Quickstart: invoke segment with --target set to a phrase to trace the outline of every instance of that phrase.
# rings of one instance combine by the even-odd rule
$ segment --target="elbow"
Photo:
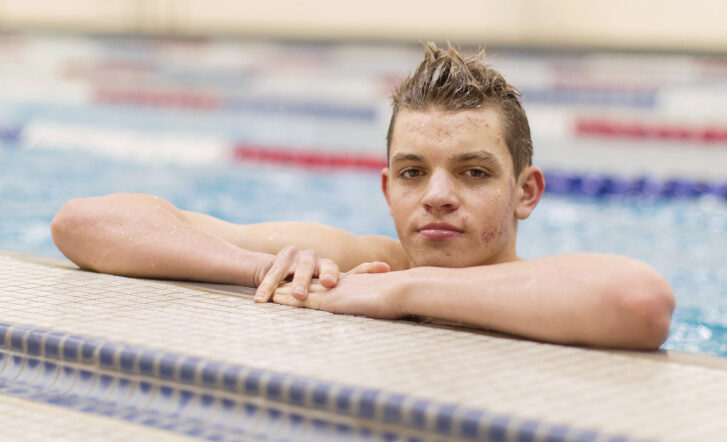
[[[627,319],[630,324],[621,324],[628,332],[623,336],[625,347],[642,350],[656,350],[668,339],[671,319],[675,306],[675,300],[672,288],[662,275],[648,267],[634,272],[630,275],[626,289],[623,285],[617,297],[620,307],[621,317]]]
[[[90,267],[85,261],[81,252],[82,245],[86,242],[83,235],[88,232],[88,228],[92,221],[90,220],[87,205],[82,199],[72,199],[64,204],[51,221],[50,229],[53,240],[58,249],[67,257],[81,267],[86,268]]]
[[[72,241],[73,234],[79,231],[78,225],[80,220],[79,213],[79,200],[73,199],[65,203],[53,218],[50,225],[52,237],[57,246],[63,251],[63,246]]]

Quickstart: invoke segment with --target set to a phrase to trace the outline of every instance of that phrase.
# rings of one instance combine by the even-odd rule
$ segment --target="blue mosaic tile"
[[[401,406],[405,398],[405,395],[392,395],[386,399],[384,405],[384,409],[383,418],[386,422],[395,423],[401,423]]]
[[[27,330],[23,329],[11,329],[8,337],[6,334],[6,342],[9,337],[9,348],[12,350],[23,351],[23,343],[25,336],[28,332]]]
[[[174,372],[176,364],[179,358],[174,355],[166,354],[160,359],[159,364],[159,378],[162,379],[170,380],[174,379]]]
[[[110,376],[105,374],[101,374],[99,377],[98,381],[101,386],[106,389],[110,387],[114,380],[114,378]]]
[[[382,440],[389,442],[397,441],[399,440],[399,436],[397,433],[391,432],[385,432],[382,436]]]
[[[159,353],[153,351],[145,350],[140,353],[137,360],[139,374],[147,376],[152,376],[155,374],[154,371],[155,366],[154,362]]]
[[[195,383],[195,377],[196,371],[198,367],[202,362],[202,360],[198,358],[186,358],[181,364],[179,371],[179,375],[177,381],[191,384]]]
[[[237,408],[237,403],[234,401],[229,399],[223,398],[220,402],[221,406],[223,410],[228,412],[232,411]]]
[[[48,376],[58,370],[58,365],[52,362],[48,361],[44,361],[43,364],[43,368],[44,376]]]
[[[177,410],[181,411],[185,409],[190,404],[193,399],[195,395],[191,392],[187,390],[180,390],[175,403],[177,406]]]
[[[62,367],[63,375],[70,377],[74,376],[77,372],[75,368],[74,367],[64,366]]]
[[[159,388],[159,392],[163,399],[170,399],[174,396],[175,392],[176,391],[172,388],[168,386],[162,386]]]
[[[113,344],[109,343],[105,343],[99,350],[99,365],[104,368],[113,369],[115,368],[114,360],[114,356],[117,346]]]
[[[410,420],[413,427],[422,429],[426,427],[426,411],[429,405],[429,402],[424,400],[417,400],[412,404],[411,411],[411,415]]]
[[[27,354],[35,356],[41,355],[41,344],[43,337],[47,333],[40,330],[32,330],[26,337],[26,348]]]
[[[203,394],[202,396],[201,394],[199,401],[202,407],[207,408],[213,407],[215,404],[217,400],[214,396],[207,394]]]
[[[277,421],[281,419],[282,417],[282,412],[276,409],[269,409],[267,413],[268,418],[272,420],[273,421]]]
[[[217,378],[219,374],[222,370],[222,366],[220,363],[212,362],[207,362],[204,367],[201,374],[201,385],[209,387],[215,387],[217,382]]]
[[[43,356],[51,358],[59,358],[60,356],[59,349],[60,351],[60,343],[64,335],[56,333],[49,333],[46,337],[43,348]]]
[[[79,379],[84,382],[88,382],[92,380],[96,376],[95,373],[89,370],[81,369],[83,370],[79,370]]]
[[[353,388],[347,387],[342,387],[338,392],[335,398],[335,406],[337,412],[350,413],[351,411],[352,399],[354,392]]]
[[[479,424],[484,414],[481,410],[468,410],[463,416],[461,420],[460,429],[460,433],[462,437],[469,438],[479,438]]]
[[[204,432],[201,428],[197,427],[191,429],[184,433],[185,434],[193,437],[200,438],[203,436]]]
[[[372,419],[375,417],[376,405],[376,400],[379,395],[379,391],[375,390],[364,390],[361,394],[359,401],[359,409],[358,414],[360,417]]]
[[[81,350],[81,354],[82,362],[89,364],[95,362],[94,357],[97,349],[102,345],[102,341],[96,340],[92,340],[90,341],[86,341],[82,343]]]
[[[290,385],[289,390],[289,402],[296,405],[303,405],[305,398],[305,394],[307,387],[308,383],[301,379],[294,379]]]
[[[251,370],[245,375],[244,384],[245,393],[248,394],[256,395],[260,394],[260,381],[262,377],[263,372],[259,370]]]
[[[505,441],[507,438],[507,431],[510,424],[511,418],[510,416],[501,415],[494,417],[490,423],[489,434],[489,438],[493,441]]]
[[[79,350],[82,344],[82,338],[75,336],[70,336],[63,342],[63,359],[67,361],[77,362],[79,359]]]
[[[536,420],[527,420],[522,422],[518,425],[517,442],[533,442],[535,439],[535,433],[540,422]]]
[[[575,439],[579,442],[595,442],[598,438],[600,433],[594,430],[586,430],[580,432],[576,434]]]
[[[233,392],[237,390],[238,380],[241,372],[240,368],[236,367],[228,367],[224,372],[222,378],[222,384],[226,391]]]
[[[120,369],[124,372],[129,373],[133,373],[136,371],[135,367],[138,354],[137,350],[129,347],[125,347],[120,351],[119,356],[119,363]]]
[[[453,416],[455,411],[457,407],[456,405],[444,405],[439,407],[437,411],[436,418],[436,431],[443,434],[448,434],[452,432],[452,426]]]
[[[270,399],[276,400],[280,400],[282,397],[282,393],[283,385],[285,381],[285,377],[281,375],[277,374],[273,374],[268,380],[266,387],[266,397]]]
[[[143,382],[139,382],[138,387],[139,391],[140,389],[143,394],[149,394],[152,390],[154,386],[149,382],[141,381]]]
[[[33,358],[28,358],[26,361],[26,367],[31,369],[35,369],[37,367],[41,365],[41,360]]]
[[[547,433],[545,438],[545,442],[561,442],[566,440],[566,436],[569,430],[569,427],[564,425],[557,425],[550,428]]]
[[[350,437],[353,432],[353,430],[351,426],[344,424],[336,424],[334,428],[335,433],[340,436],[345,437]]]
[[[244,408],[245,414],[249,415],[247,416],[252,416],[256,415],[259,410],[260,409],[256,406],[252,404],[246,403],[243,408]]]
[[[324,383],[320,383],[315,385],[313,389],[312,396],[313,406],[320,408],[325,408],[327,405],[328,395],[332,385]]]

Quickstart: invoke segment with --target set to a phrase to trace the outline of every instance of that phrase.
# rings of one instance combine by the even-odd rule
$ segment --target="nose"
[[[437,168],[431,175],[426,187],[424,195],[421,202],[428,211],[437,212],[450,212],[456,210],[459,206],[459,201],[456,190],[456,184],[448,172]]]

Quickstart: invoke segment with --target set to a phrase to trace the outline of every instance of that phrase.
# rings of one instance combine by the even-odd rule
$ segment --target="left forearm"
[[[479,327],[556,343],[649,349],[658,347],[666,338],[673,305],[671,290],[661,277],[644,264],[628,259],[611,256],[583,254],[559,256],[530,261],[460,269],[422,267],[402,272],[402,288],[398,294],[401,310],[407,314],[429,317],[464,323]]]

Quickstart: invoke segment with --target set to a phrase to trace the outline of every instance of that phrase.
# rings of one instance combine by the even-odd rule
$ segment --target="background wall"
[[[624,48],[727,52],[727,27],[723,23],[727,13],[727,2],[720,0],[660,0],[449,0],[442,2],[427,0],[377,0],[357,1],[321,0],[314,1],[284,0],[247,1],[233,0],[43,0],[0,0],[0,26],[4,29],[41,29],[136,33],[260,35],[264,36],[321,39],[350,38],[372,40],[448,39],[456,42],[497,45]]]

